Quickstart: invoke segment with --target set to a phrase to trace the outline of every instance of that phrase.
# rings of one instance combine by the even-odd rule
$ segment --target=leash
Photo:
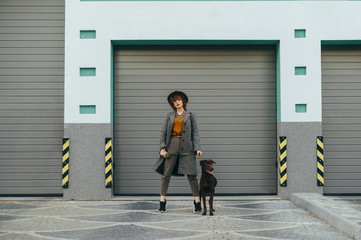
[[[172,154],[168,153],[166,154],[166,158],[168,158],[172,156],[184,156],[195,155],[195,153],[190,152],[188,153],[176,154]]]
[[[194,153],[190,152],[188,153],[176,154],[172,154],[168,153],[166,154],[166,158],[168,158],[172,156],[184,156],[197,155]],[[201,162],[202,160],[202,156],[200,154],[199,158]]]

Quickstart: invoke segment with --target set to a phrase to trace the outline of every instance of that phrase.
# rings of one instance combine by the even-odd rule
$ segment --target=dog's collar
[[[212,174],[214,173],[208,170],[206,170],[206,173],[214,175]]]

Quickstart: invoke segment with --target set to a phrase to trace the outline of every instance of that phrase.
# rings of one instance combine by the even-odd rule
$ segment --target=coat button
[[[183,150],[183,148],[180,149]]]
[[[185,133],[185,131],[182,132]]]

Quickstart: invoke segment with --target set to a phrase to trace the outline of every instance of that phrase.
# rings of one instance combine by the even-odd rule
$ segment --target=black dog
[[[200,181],[200,197],[203,198],[203,211],[202,215],[206,215],[207,210],[206,205],[206,193],[210,193],[209,203],[210,209],[210,215],[213,216],[213,210],[214,212],[213,205],[213,197],[214,199],[215,188],[217,184],[217,179],[214,177],[213,172],[214,169],[212,165],[216,163],[212,160],[210,159],[208,160],[204,160],[200,161],[200,164],[202,169],[202,173]]]

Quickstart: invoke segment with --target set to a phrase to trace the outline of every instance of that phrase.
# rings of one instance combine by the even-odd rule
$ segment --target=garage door
[[[230,46],[226,47],[216,46],[170,46],[164,47],[154,46],[116,48],[114,56],[114,119],[115,173],[114,190],[115,194],[159,194],[160,175],[152,171],[152,167],[158,157],[160,130],[166,114],[171,110],[165,98],[174,90],[184,90],[190,98],[189,111],[197,113],[204,158],[211,158],[217,162],[215,173],[218,181],[217,194],[276,194],[276,101],[275,78],[275,50],[273,46]],[[174,177],[169,189],[169,194],[190,194],[190,188],[186,177]]]
[[[62,194],[61,183],[61,169],[63,128],[64,78],[64,1],[0,1],[0,8],[0,134],[0,195]]]
[[[361,90],[361,47],[351,47],[326,47],[322,49],[322,72],[323,130],[325,149],[325,181],[324,194],[361,194]]]

